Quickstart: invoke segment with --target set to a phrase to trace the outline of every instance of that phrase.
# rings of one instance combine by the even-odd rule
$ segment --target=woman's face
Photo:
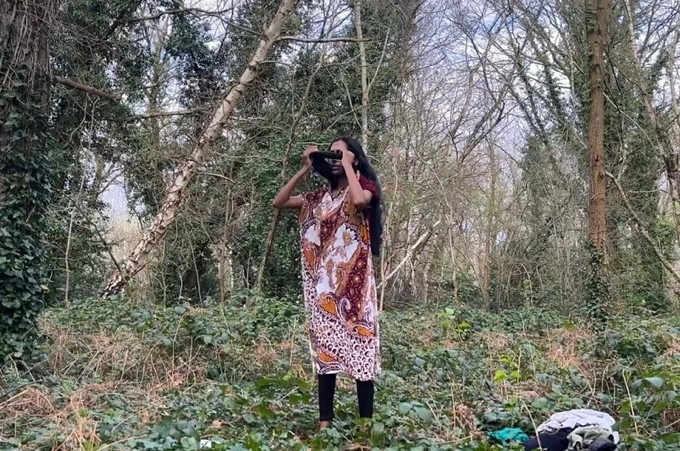
[[[330,161],[332,169],[332,174],[336,176],[344,175],[345,173],[344,168],[342,164],[342,159],[334,159]],[[337,152],[341,153],[348,150],[346,143],[341,140],[333,143],[330,148],[331,152]]]

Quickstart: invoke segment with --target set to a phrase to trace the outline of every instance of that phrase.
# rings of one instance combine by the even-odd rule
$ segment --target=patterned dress
[[[302,265],[305,305],[308,315],[308,324],[312,357],[316,371],[320,374],[345,373],[358,380],[373,380],[380,371],[377,300],[371,253],[368,220],[371,210],[358,211],[352,202],[348,186],[334,196],[328,187],[304,195],[301,213]],[[360,177],[362,189],[372,191],[374,203],[379,200],[376,185],[370,180]]]

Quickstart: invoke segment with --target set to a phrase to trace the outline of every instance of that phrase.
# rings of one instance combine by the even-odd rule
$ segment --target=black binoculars
[[[319,151],[312,154],[313,157],[318,157],[326,159],[342,159],[342,153],[340,152],[323,151]]]

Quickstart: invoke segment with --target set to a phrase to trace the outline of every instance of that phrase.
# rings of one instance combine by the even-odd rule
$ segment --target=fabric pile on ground
[[[620,435],[613,428],[615,421],[610,415],[598,411],[586,409],[579,409],[554,414],[545,422],[536,428],[536,436],[523,443],[525,451],[530,451],[542,449],[546,451],[578,451],[582,450],[595,451],[609,451],[616,450]]]
[[[503,445],[508,444],[513,442],[517,442],[522,443],[530,438],[520,429],[516,428],[506,428],[501,430],[493,432],[489,434],[492,441]]]

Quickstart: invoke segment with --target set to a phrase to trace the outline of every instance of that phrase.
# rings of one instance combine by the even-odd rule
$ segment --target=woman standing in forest
[[[300,209],[302,249],[302,269],[305,305],[309,319],[309,332],[314,366],[318,375],[319,419],[321,428],[327,427],[334,417],[333,404],[337,373],[344,373],[356,379],[360,418],[371,418],[373,413],[374,393],[374,378],[380,370],[377,299],[372,256],[379,253],[381,231],[380,189],[377,177],[360,143],[355,138],[339,137],[331,146],[331,152],[340,153],[342,158],[328,161],[320,155],[317,147],[309,147],[303,154],[302,168],[280,191],[274,201],[275,208]],[[312,169],[330,181],[329,186],[302,195],[292,196],[297,183]]]

